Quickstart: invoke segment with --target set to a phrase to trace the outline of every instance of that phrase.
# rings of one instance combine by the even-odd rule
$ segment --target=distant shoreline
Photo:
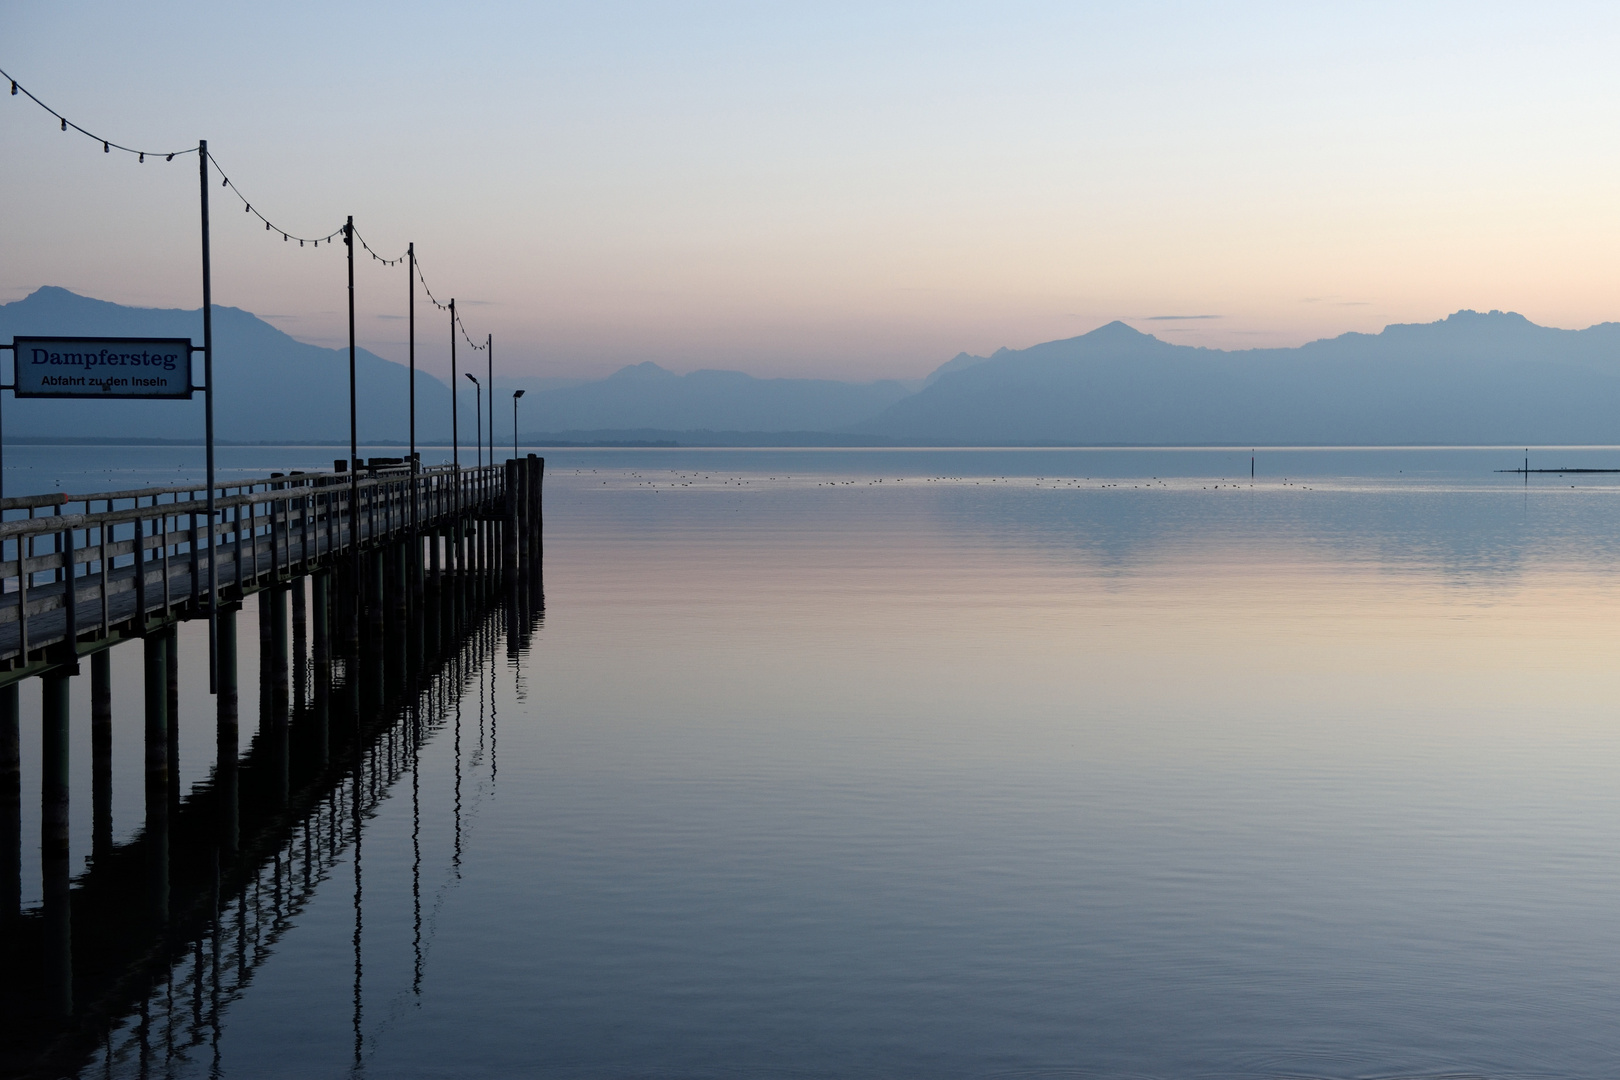
[[[1172,451],[1240,451],[1244,452],[1328,450],[1498,450],[1518,453],[1557,450],[1620,450],[1620,444],[1565,443],[1525,444],[1440,443],[1360,444],[1330,443],[1313,444],[1209,443],[1111,443],[1089,444],[1045,442],[1013,443],[947,443],[734,441],[625,440],[521,439],[519,448],[525,451],[553,449],[796,450],[858,451],[863,450],[948,450],[971,451],[999,450]],[[205,447],[203,439],[19,436],[3,440],[7,446],[104,446]],[[347,456],[347,442],[340,440],[216,440],[217,447],[329,447]],[[406,440],[361,440],[361,447],[408,447]],[[417,444],[420,449],[451,449],[449,441],[423,440]],[[476,450],[472,443],[461,443],[464,454]],[[496,453],[504,448],[497,442]]]

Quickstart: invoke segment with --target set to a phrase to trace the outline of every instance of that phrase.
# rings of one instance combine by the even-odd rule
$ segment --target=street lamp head
[[[480,382],[470,373],[465,373],[465,377],[472,381],[476,385]]]
[[[525,390],[520,389],[513,392],[514,399],[520,398],[525,395]]]

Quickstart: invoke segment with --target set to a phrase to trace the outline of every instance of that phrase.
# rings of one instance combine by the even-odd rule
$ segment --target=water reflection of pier
[[[42,781],[44,904],[21,912],[15,763],[5,830],[5,979],[0,988],[0,1075],[54,1077],[79,1071],[100,1057],[119,1073],[163,1072],[183,1059],[199,1062],[218,1053],[223,1011],[238,999],[320,885],[345,858],[352,864],[355,914],[355,1054],[361,1054],[363,927],[362,827],[375,808],[408,775],[414,807],[415,988],[422,975],[419,759],[424,745],[446,728],[454,743],[454,862],[460,855],[462,740],[460,699],[504,629],[509,654],[521,650],[544,612],[539,560],[526,553],[516,564],[446,557],[412,594],[402,574],[314,576],[315,603],[305,596],[304,578],[275,582],[259,594],[260,725],[245,753],[237,754],[234,613],[221,619],[219,758],[209,778],[181,796],[173,724],[176,696],[173,654],[146,647],[146,815],[143,829],[126,844],[112,843],[110,780],[110,690],[105,650],[92,657],[93,859],[81,878],[67,882],[65,776],[60,821],[52,813],[49,744]],[[333,612],[358,611],[351,634],[334,627]],[[45,681],[48,744],[51,689]]]

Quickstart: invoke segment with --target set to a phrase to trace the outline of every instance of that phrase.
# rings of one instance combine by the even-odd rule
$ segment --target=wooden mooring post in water
[[[532,455],[489,466],[424,468],[403,459],[372,459],[361,472],[295,473],[221,483],[213,490],[187,485],[87,494],[59,494],[0,499],[0,511],[28,515],[0,521],[0,932],[5,940],[0,962],[18,962],[22,940],[38,968],[41,1012],[68,1023],[86,1003],[75,987],[75,900],[69,848],[69,694],[81,658],[91,658],[93,872],[119,863],[111,827],[112,724],[134,720],[114,713],[108,649],[121,641],[143,640],[144,674],[143,701],[145,824],[139,838],[142,866],[130,918],[161,926],[179,917],[173,858],[177,820],[195,818],[179,788],[179,623],[217,613],[216,736],[207,830],[217,869],[244,855],[243,787],[239,723],[239,610],[256,593],[260,612],[261,710],[251,796],[259,806],[294,806],[299,774],[326,768],[341,737],[352,739],[363,716],[388,702],[399,681],[466,634],[477,616],[505,594],[525,611],[540,593],[543,458]],[[21,772],[17,684],[37,676],[43,683],[40,772],[42,908],[32,914],[21,910]],[[306,606],[303,578],[313,582]]]

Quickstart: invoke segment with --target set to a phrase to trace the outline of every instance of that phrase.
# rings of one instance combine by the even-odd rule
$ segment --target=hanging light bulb
[[[110,153],[110,147],[108,142],[104,141],[103,145],[104,153]]]
[[[222,176],[222,181],[221,186],[223,187],[228,185],[228,178]]]
[[[167,155],[166,160],[172,162],[174,156],[173,152]]]
[[[244,203],[244,212],[246,213],[251,212],[251,205]]]
[[[300,243],[301,249],[304,245],[304,242],[301,238]]]
[[[65,118],[61,118],[61,129],[64,133],[67,129],[67,122]]]
[[[144,152],[139,154],[138,163],[144,163]]]
[[[271,225],[266,219],[265,224],[266,231],[271,231]]]
[[[18,93],[18,86],[14,79],[11,83],[11,95],[15,97]]]

